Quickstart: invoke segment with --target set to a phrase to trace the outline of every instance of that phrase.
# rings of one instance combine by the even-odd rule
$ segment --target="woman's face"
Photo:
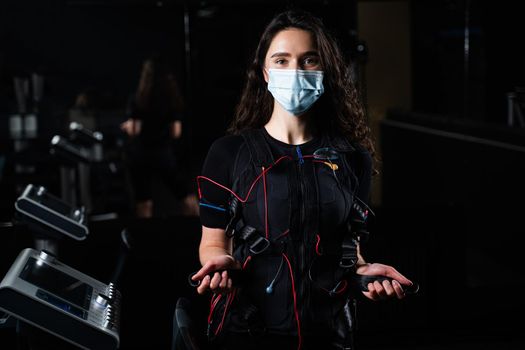
[[[295,28],[283,30],[276,34],[272,41],[266,54],[263,74],[267,83],[268,81],[268,69],[272,68],[283,69],[317,70],[321,70],[319,55],[316,45],[310,32]]]

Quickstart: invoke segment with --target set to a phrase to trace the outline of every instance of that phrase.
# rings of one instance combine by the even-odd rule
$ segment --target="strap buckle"
[[[264,237],[260,236],[259,236],[250,244],[249,249],[249,250],[252,254],[257,255],[267,250],[270,245],[270,241]]]
[[[340,261],[339,264],[340,267],[347,269],[351,268],[355,266],[357,262],[357,258],[355,257],[347,256],[343,256]]]

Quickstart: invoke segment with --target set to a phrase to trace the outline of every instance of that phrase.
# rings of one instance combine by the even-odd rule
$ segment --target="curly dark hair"
[[[228,133],[237,134],[243,129],[263,127],[270,119],[273,109],[273,98],[267,87],[263,74],[266,54],[273,39],[279,32],[286,29],[295,28],[311,32],[319,52],[321,66],[324,72],[324,77],[323,81],[325,92],[314,106],[315,114],[323,116],[323,122],[316,123],[321,132],[327,132],[331,135],[341,135],[365,148],[374,156],[375,152],[374,145],[371,138],[371,134],[359,96],[350,73],[350,70],[336,42],[323,25],[322,21],[311,14],[302,10],[288,10],[277,15],[266,27],[261,37],[252,62],[247,71],[247,79],[233,119],[228,129]]]

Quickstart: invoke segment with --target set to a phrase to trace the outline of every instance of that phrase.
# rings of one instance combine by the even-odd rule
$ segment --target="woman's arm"
[[[217,228],[209,228],[202,225],[202,236],[199,248],[199,257],[202,267],[191,279],[195,281],[201,281],[197,289],[198,294],[202,294],[209,290],[218,293],[226,293],[232,290],[232,281],[226,270],[231,269],[239,269],[240,265],[232,255],[232,239],[226,237],[225,230]]]
[[[203,266],[211,259],[216,256],[225,255],[231,255],[232,253],[231,239],[227,238],[225,234],[225,230],[220,228],[209,228],[205,226],[202,226],[202,235],[200,244],[199,249],[199,258],[202,265]]]
[[[141,131],[141,120],[139,119],[129,118],[124,122],[120,124],[120,129],[128,134],[128,136],[133,137],[139,135]]]
[[[229,188],[232,182],[230,173],[238,150],[243,141],[242,137],[230,135],[218,139],[211,145],[203,165],[202,174],[203,179],[199,181],[200,194],[199,201],[210,205],[201,206],[199,213],[202,226],[202,235],[199,250],[199,259],[203,267],[191,278],[195,281],[200,281],[197,291],[201,294],[208,290],[215,292],[225,293],[231,290],[232,284],[227,272],[222,270],[239,269],[241,264],[236,262],[232,255],[233,250],[231,238],[226,237],[225,230],[230,218],[227,209],[231,194],[215,183],[221,184]],[[222,271],[221,275],[215,272]]]
[[[374,300],[379,300],[393,298],[401,299],[405,297],[405,293],[402,286],[411,286],[412,282],[399,272],[393,267],[388,265],[377,263],[367,263],[362,254],[359,243],[357,246],[358,260],[356,273],[362,275],[376,275],[389,277],[393,281],[385,280],[382,282],[375,281],[368,284],[368,292],[363,292],[364,297]],[[361,150],[357,159],[356,168],[361,169],[358,176],[359,182],[358,197],[368,205],[371,191],[372,167],[372,157],[368,152]]]
[[[181,137],[182,131],[182,123],[180,120],[176,120],[170,123],[170,134],[171,138],[175,139],[179,139]]]

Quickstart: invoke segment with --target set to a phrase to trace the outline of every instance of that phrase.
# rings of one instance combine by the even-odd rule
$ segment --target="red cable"
[[[275,238],[275,240],[276,240],[288,234],[290,230],[288,229]]]
[[[321,239],[319,234],[316,234],[317,241],[316,243],[315,250],[318,256],[319,256],[323,255],[319,252],[319,247],[320,241]]]
[[[236,293],[236,289],[234,289],[233,292],[229,293],[228,292],[228,297],[226,303],[221,321],[215,332],[215,335],[217,335],[222,329],[228,309],[231,305]]]
[[[213,294],[211,300],[210,311],[208,317],[208,324],[210,324],[213,313],[214,310],[216,306],[222,295],[220,294]],[[215,295],[216,297],[214,301],[214,299]]]
[[[230,299],[230,293],[228,293],[228,298],[226,302],[225,310],[223,314],[223,317],[215,333],[217,335],[222,328],[226,313],[229,306],[233,300],[234,299],[236,290],[234,290],[233,293],[232,297]],[[222,295],[223,294],[213,294],[212,297],[211,301],[210,312],[208,316],[208,325],[211,321],[211,318],[213,314],[213,312],[216,306]],[[245,260],[243,264],[242,269],[244,270],[249,262],[250,262],[252,257],[248,256]]]
[[[251,261],[252,256],[250,256],[252,255],[248,256],[243,264],[242,269],[244,270],[249,262]]]
[[[283,156],[278,159],[270,166],[266,169],[259,175],[256,178],[251,185],[245,199],[243,199],[236,193],[232,190],[225,186],[207,177],[198,175],[196,178],[198,189],[199,199],[203,198],[202,197],[202,192],[200,186],[200,180],[204,180],[208,181],[229,192],[233,195],[243,203],[247,201],[255,185],[263,175],[265,175],[269,170],[280,162],[284,159],[293,159],[289,156]]]
[[[298,350],[301,349],[302,343],[301,329],[299,317],[297,309],[297,303],[296,294],[295,283],[292,269],[291,264],[286,254],[282,252],[282,254],[286,261],[289,269],[291,280],[292,286],[292,290],[294,305],[294,312],[296,320],[297,325],[298,341]]]

